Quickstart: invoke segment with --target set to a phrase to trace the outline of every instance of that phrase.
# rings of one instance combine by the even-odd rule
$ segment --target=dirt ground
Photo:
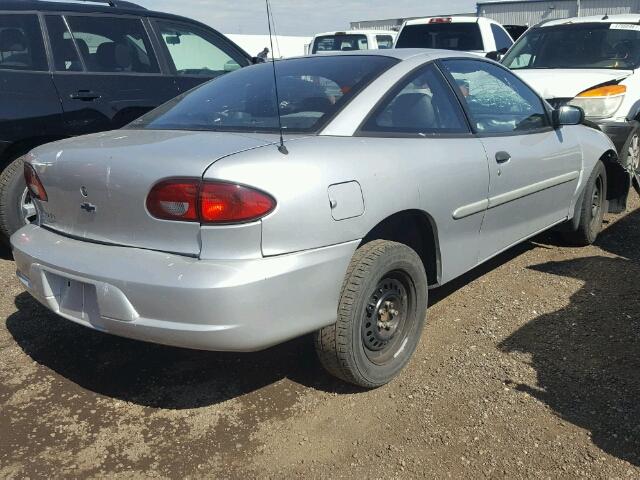
[[[11,260],[0,261],[0,436],[0,478],[199,478],[607,478],[640,478],[640,209],[634,193],[628,214],[609,218],[607,228],[593,248],[567,248],[549,234],[517,247],[451,285],[432,292],[427,326],[414,358],[402,375],[388,386],[372,391],[359,391],[330,378],[319,367],[308,337],[257,354],[224,354],[184,350],[131,341],[88,330],[50,314],[21,290]]]

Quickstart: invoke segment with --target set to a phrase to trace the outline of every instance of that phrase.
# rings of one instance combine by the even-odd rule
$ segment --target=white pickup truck
[[[464,51],[484,56],[497,57],[499,53],[504,55],[514,42],[509,34],[502,25],[495,21],[484,17],[452,16],[450,17],[429,17],[407,20],[402,26],[395,44],[395,48],[428,48]]]

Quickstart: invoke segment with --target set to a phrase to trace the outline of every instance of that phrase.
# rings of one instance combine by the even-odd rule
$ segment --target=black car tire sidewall
[[[0,175],[0,232],[6,240],[14,233],[24,225],[20,203],[26,187],[23,171],[23,161],[19,158],[10,163]]]

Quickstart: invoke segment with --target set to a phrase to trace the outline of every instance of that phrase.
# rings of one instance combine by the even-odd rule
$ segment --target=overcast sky
[[[349,21],[374,19],[395,18],[410,16],[425,16],[475,11],[475,0],[271,0],[277,31],[281,35],[312,35],[323,31],[349,28]],[[174,13],[196,19],[210,25],[223,33],[267,34],[265,0],[132,0],[150,9]]]

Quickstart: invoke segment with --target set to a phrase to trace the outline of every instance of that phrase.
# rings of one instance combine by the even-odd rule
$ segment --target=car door
[[[406,184],[406,193],[416,186],[419,193],[419,209],[431,217],[437,229],[442,263],[442,279],[443,283],[469,270],[477,264],[480,229],[485,213],[489,183],[488,162],[481,141],[472,134],[467,120],[454,92],[435,65],[431,63],[416,70],[399,82],[373,112],[360,129],[358,135],[367,137],[362,149],[362,155],[366,157],[367,149],[375,150],[377,156],[389,159],[384,165],[384,174],[376,177],[376,189],[384,189],[383,176],[403,175],[410,179]],[[367,196],[368,207],[376,212],[378,196]],[[395,194],[379,195],[380,202],[388,202]],[[400,196],[405,192],[396,192]]]
[[[152,24],[159,42],[169,63],[169,67],[180,92],[185,92],[203,83],[219,76],[249,65],[251,63],[247,55],[221,34],[186,22],[161,19],[153,19]]]
[[[53,79],[60,95],[66,123],[70,134],[77,135],[120,128],[143,114],[176,96],[179,92],[171,77],[162,73],[143,20],[134,16],[124,16],[67,14],[68,15],[45,15],[49,39],[54,60]]]
[[[58,96],[50,75],[39,17],[34,13],[27,14],[4,12],[0,14],[0,160],[3,150],[13,143],[23,140],[31,140],[37,137],[54,138],[61,136],[64,130],[61,126],[62,113]]]
[[[452,59],[441,62],[450,75],[450,81],[458,87],[459,98],[463,102],[475,133],[480,139],[489,159],[490,180],[488,206],[481,232],[480,259],[485,259],[567,218],[570,203],[576,189],[581,169],[582,157],[580,145],[569,129],[552,129],[549,112],[537,94],[508,70],[491,62],[472,59]]]

